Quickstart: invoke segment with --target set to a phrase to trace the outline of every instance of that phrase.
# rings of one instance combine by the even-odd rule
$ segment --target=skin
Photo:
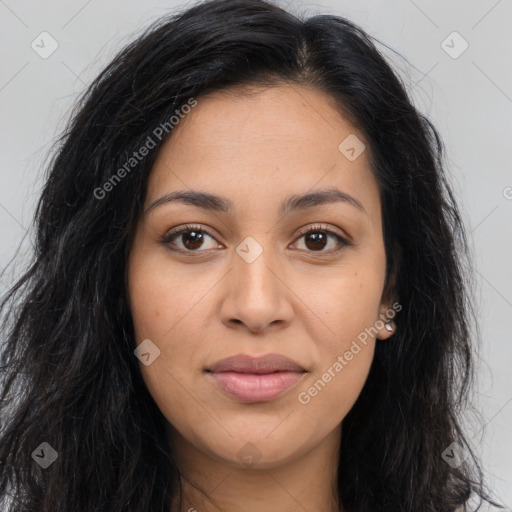
[[[298,400],[349,349],[358,335],[381,319],[393,302],[384,289],[386,257],[383,239],[379,186],[369,167],[368,145],[362,135],[338,113],[329,97],[310,87],[285,84],[268,88],[238,88],[202,96],[192,111],[181,120],[160,150],[149,178],[145,206],[176,190],[199,190],[223,196],[233,202],[233,213],[214,212],[178,202],[165,203],[146,212],[140,219],[130,251],[127,282],[137,344],[148,338],[161,352],[150,365],[139,364],[146,386],[168,422],[169,441],[185,479],[182,510],[199,511],[295,512],[299,510],[340,511],[336,485],[342,420],[354,404],[368,375],[376,344],[394,334],[381,327],[353,357],[306,405]],[[219,359],[242,353],[259,356],[274,352],[292,358],[308,371],[295,388],[268,402],[246,404],[229,397],[209,381],[204,370]],[[360,200],[365,212],[346,202],[329,203],[278,216],[278,205],[291,194],[300,194],[334,187]],[[317,224],[352,241],[352,246],[341,246],[332,234],[324,244],[298,233]],[[189,234],[179,235],[166,245],[160,240],[173,229],[191,223],[211,232],[200,242]],[[337,147],[351,133],[367,145],[360,156],[351,162]],[[264,251],[250,264],[235,250],[250,235]],[[240,455],[249,453],[247,443],[254,445],[257,454],[252,463],[244,463]],[[211,501],[188,482],[193,482],[211,496]]]

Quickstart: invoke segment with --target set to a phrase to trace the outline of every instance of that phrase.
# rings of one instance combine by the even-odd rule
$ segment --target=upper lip
[[[283,371],[305,372],[305,369],[293,360],[282,355],[278,354],[270,354],[260,357],[254,357],[244,354],[234,356],[223,359],[215,363],[206,370],[214,373],[223,372],[254,373],[258,373],[262,374]]]

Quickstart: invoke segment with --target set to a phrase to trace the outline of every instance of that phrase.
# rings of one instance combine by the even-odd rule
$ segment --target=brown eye
[[[305,235],[305,243],[308,248],[312,250],[320,250],[324,248],[327,244],[329,235],[325,232],[310,232]]]
[[[180,252],[197,253],[213,249],[222,247],[210,233],[198,226],[189,225],[177,230],[173,230],[160,241],[171,250]],[[351,245],[347,240],[331,230],[327,229],[322,226],[313,226],[301,233],[297,240],[304,239],[305,250],[308,252],[331,253],[341,250],[343,247]],[[209,238],[211,240],[210,247],[206,246]],[[331,244],[331,249],[323,250]]]
[[[198,252],[199,249],[205,250],[223,247],[218,243],[216,242],[215,238],[202,228],[195,226],[186,226],[182,229],[173,231],[167,235],[162,239],[162,243],[167,246],[172,250],[187,252]],[[210,242],[210,247],[205,247],[205,242],[209,239],[213,240],[215,243]]]
[[[297,240],[304,239],[304,244],[307,251],[314,252],[336,252],[340,250],[345,246],[351,245],[347,240],[336,233],[321,226],[314,226],[302,232]],[[335,241],[330,246],[334,245],[333,249],[324,251],[324,249],[329,243],[329,239],[333,239]]]
[[[203,245],[204,241],[204,236],[202,232],[198,231],[190,231],[181,233],[181,240],[184,246],[188,249],[198,249]]]

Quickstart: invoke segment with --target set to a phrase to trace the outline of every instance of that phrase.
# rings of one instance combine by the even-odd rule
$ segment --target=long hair
[[[264,0],[209,0],[159,20],[118,53],[81,96],[62,135],[55,144],[35,214],[34,256],[28,267],[2,300],[0,467],[0,499],[12,504],[11,511],[93,511],[168,512],[173,496],[180,491],[182,477],[166,437],[166,421],[143,382],[134,349],[136,345],[126,291],[126,265],[134,231],[143,207],[148,177],[159,148],[172,133],[171,120],[184,105],[208,93],[239,85],[273,86],[283,83],[313,86],[333,99],[339,110],[368,139],[372,170],[381,190],[387,281],[395,276],[395,291],[403,310],[395,317],[396,333],[384,343],[378,343],[368,379],[354,406],[343,420],[340,456],[339,496],[348,512],[392,511],[453,512],[473,495],[488,500],[481,470],[461,427],[474,372],[474,314],[471,302],[471,260],[462,219],[445,173],[443,143],[431,122],[414,107],[403,84],[366,32],[346,19],[328,14],[302,18]],[[462,464],[449,464],[443,454],[449,446],[463,448],[469,456]],[[151,137],[154,147],[142,158],[133,156]],[[35,459],[43,456],[57,459],[44,469]]]

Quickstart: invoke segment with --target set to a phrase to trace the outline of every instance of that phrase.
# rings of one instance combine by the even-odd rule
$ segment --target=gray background
[[[418,108],[432,119],[445,141],[451,181],[461,205],[475,255],[478,287],[476,296],[483,339],[475,400],[482,411],[484,430],[477,423],[468,425],[469,434],[482,460],[491,489],[512,509],[512,374],[510,370],[512,351],[509,320],[512,316],[512,274],[510,264],[512,229],[512,175],[510,168],[512,97],[512,30],[512,0],[468,1],[384,0],[307,2],[291,1],[290,10],[309,14],[330,13],[348,17],[408,60],[401,59],[379,45],[406,81]],[[0,268],[4,268],[14,255],[21,241],[23,245],[15,264],[0,279],[0,293],[20,273],[30,249],[31,221],[35,203],[41,187],[46,153],[64,125],[70,107],[77,96],[119,49],[157,17],[192,2],[119,0],[27,1],[0,0],[0,38],[2,55],[0,73],[0,144]],[[44,60],[30,45],[45,30],[58,42],[58,49]],[[465,42],[452,34],[456,30],[469,45],[466,51],[457,57]]]

